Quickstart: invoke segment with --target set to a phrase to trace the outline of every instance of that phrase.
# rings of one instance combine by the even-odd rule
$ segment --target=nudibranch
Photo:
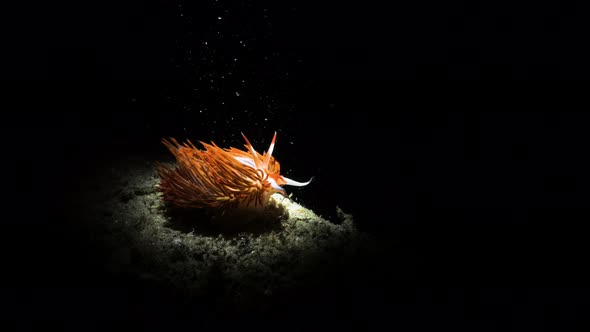
[[[176,207],[189,208],[208,208],[257,207],[265,206],[272,194],[279,193],[287,197],[284,185],[299,186],[306,186],[312,181],[313,177],[308,182],[298,182],[280,175],[280,164],[272,155],[277,135],[275,131],[269,150],[261,154],[256,151],[243,133],[246,151],[235,148],[220,148],[212,142],[208,144],[200,141],[205,150],[199,150],[189,141],[181,144],[174,138],[161,140],[177,160],[175,167],[160,165],[158,171],[160,178],[159,191],[163,193],[164,200]]]

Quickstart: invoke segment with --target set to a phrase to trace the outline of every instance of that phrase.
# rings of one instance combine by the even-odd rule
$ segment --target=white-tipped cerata
[[[253,160],[255,164],[255,168],[258,169],[262,168],[262,164],[261,166],[258,156],[257,158],[257,153],[250,142],[243,133],[241,133],[247,144],[247,146],[250,152],[254,158],[253,159]]]
[[[275,130],[275,132],[274,135],[267,153],[263,162],[264,167],[268,167],[268,166],[270,162],[270,158],[274,149],[277,134]]]

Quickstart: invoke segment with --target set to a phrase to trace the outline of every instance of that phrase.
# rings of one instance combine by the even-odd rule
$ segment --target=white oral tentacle
[[[300,182],[284,177],[283,178],[286,183],[286,185],[297,186],[299,187],[308,185],[313,180],[313,176],[309,181],[305,182]]]

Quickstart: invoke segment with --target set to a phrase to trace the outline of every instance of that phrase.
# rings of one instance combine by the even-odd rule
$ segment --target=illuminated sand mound
[[[190,298],[215,298],[222,303],[249,310],[267,310],[277,296],[292,296],[305,287],[313,287],[357,273],[368,273],[368,268],[363,266],[364,262],[375,250],[373,241],[356,229],[352,216],[338,209],[339,220],[329,221],[291,200],[276,194],[271,199],[275,202],[262,210],[247,210],[219,215],[212,215],[200,212],[182,212],[168,211],[161,200],[161,193],[156,191],[159,180],[153,163],[144,161],[126,161],[125,163],[105,168],[105,172],[97,174],[84,185],[89,190],[81,197],[80,208],[86,229],[104,254],[104,265],[112,275],[129,277],[164,287]],[[243,305],[248,303],[257,303],[255,308]]]

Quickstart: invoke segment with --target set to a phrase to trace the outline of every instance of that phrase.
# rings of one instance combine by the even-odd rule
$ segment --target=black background
[[[588,79],[587,49],[583,37],[587,26],[581,5],[548,3],[522,4],[497,2],[488,4],[461,2],[439,3],[432,1],[383,3],[375,0],[361,3],[288,1],[277,4],[271,1],[214,1],[190,2],[178,1],[113,1],[63,2],[53,3],[24,1],[10,5],[5,12],[3,35],[4,78],[29,79],[159,79],[186,77],[188,69],[173,70],[182,60],[182,55],[190,46],[198,49],[197,40],[210,35],[218,23],[223,23],[221,30],[226,38],[231,33],[258,38],[254,53],[281,52],[281,71],[285,72],[285,64],[293,65],[291,57],[304,60],[305,67],[290,71],[299,78],[457,79]],[[230,23],[217,22],[218,15],[230,19]],[[259,56],[250,62],[263,62]],[[231,47],[221,48],[226,53]]]
[[[243,131],[263,150],[275,129],[279,131],[277,157],[292,179],[317,178],[311,186],[294,193],[303,204],[329,217],[337,205],[354,214],[360,229],[411,251],[418,264],[405,299],[368,307],[380,307],[377,317],[358,308],[370,327],[408,303],[409,316],[425,325],[485,328],[530,327],[569,330],[585,320],[587,241],[587,103],[579,92],[581,83],[529,79],[587,78],[584,48],[579,39],[583,25],[574,7],[568,10],[538,4],[532,7],[396,3],[387,8],[369,3],[345,5],[338,3],[280,5],[259,2],[253,7],[236,5],[183,4],[194,20],[188,27],[172,4],[152,2],[75,5],[36,4],[18,9],[25,17],[9,20],[4,75],[7,79],[3,122],[9,203],[8,234],[5,292],[16,322],[100,321],[100,311],[125,297],[109,311],[123,316],[130,310],[148,326],[147,313],[130,309],[146,295],[143,289],[121,296],[118,287],[135,288],[118,280],[111,280],[92,261],[93,249],[78,241],[69,220],[62,219],[70,194],[86,189],[78,187],[79,177],[98,170],[102,162],[130,154],[156,159],[167,157],[158,140],[167,135],[240,146],[239,131]],[[227,8],[246,23],[225,29],[256,37],[268,30],[257,17],[265,7],[271,8],[272,35],[243,52],[210,36],[218,11]],[[232,67],[238,78],[247,78],[246,101],[229,100],[239,79],[210,88],[199,76],[227,70],[228,54],[239,55],[247,65]],[[217,61],[215,66],[186,58],[188,50]],[[211,105],[226,99],[227,107],[211,106],[205,114],[197,113],[196,104]],[[204,49],[192,41],[211,39],[214,46]],[[211,121],[236,115],[240,119],[229,124]],[[276,100],[268,103],[253,101],[258,95]],[[261,59],[274,52],[280,53],[266,63]],[[488,79],[484,81],[450,81],[444,79]],[[252,113],[240,114],[244,107],[253,109]],[[262,105],[271,105],[270,110],[257,110]],[[208,93],[192,93],[194,87]],[[224,52],[210,53],[219,46]]]

